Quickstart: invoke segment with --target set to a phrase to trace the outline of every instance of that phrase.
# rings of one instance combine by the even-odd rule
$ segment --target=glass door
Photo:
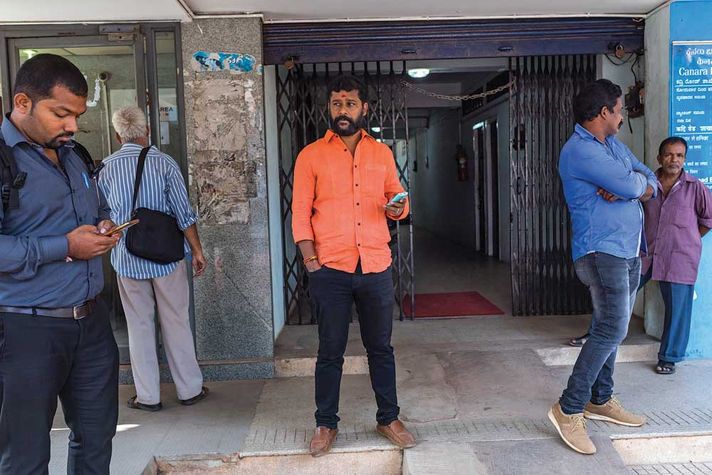
[[[76,137],[90,152],[95,160],[99,161],[119,149],[119,145],[115,138],[111,124],[111,116],[115,110],[124,106],[135,104],[146,109],[146,95],[138,91],[145,91],[145,78],[142,41],[110,41],[104,36],[88,36],[75,38],[27,38],[10,40],[10,45],[13,51],[11,66],[11,77],[14,78],[19,67],[26,60],[37,54],[50,53],[65,57],[76,65],[86,77],[89,88],[86,113],[79,119],[80,130]]]
[[[80,129],[76,137],[90,152],[97,162],[119,149],[111,123],[112,113],[125,105],[137,105],[146,111],[150,123],[151,142],[176,160],[187,178],[187,162],[185,150],[185,129],[184,125],[182,68],[179,25],[167,23],[147,23],[142,24],[66,25],[53,25],[14,27],[0,31],[0,42],[6,40],[5,49],[0,48],[0,72],[3,80],[0,84],[0,91],[6,95],[0,101],[9,111],[11,104],[12,83],[21,64],[32,56],[43,53],[51,53],[65,57],[77,65],[87,79],[89,90],[87,101],[87,111],[79,120]],[[109,306],[112,324],[120,351],[122,363],[129,363],[128,338],[125,319],[118,292],[116,276],[107,257],[104,262],[105,287],[102,296]],[[193,313],[191,307],[191,325]]]
[[[12,53],[10,63],[11,78],[15,78],[18,68],[28,59],[38,54],[49,53],[65,57],[77,66],[86,77],[89,88],[86,113],[79,119],[79,130],[75,138],[87,148],[95,161],[101,161],[120,148],[111,124],[111,115],[119,108],[130,105],[138,105],[145,110],[147,105],[144,60],[144,43],[140,35],[125,41],[109,41],[105,36],[86,36],[71,38],[52,37],[11,39],[9,43]],[[113,329],[120,351],[122,363],[129,363],[127,327],[118,291],[116,276],[107,254],[104,258],[104,274],[105,282],[102,298],[108,305]]]

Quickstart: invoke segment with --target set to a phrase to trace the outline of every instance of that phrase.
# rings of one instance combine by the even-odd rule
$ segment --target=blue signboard
[[[695,176],[712,189],[712,42],[674,42],[672,47],[671,120],[671,134],[687,139],[689,145],[685,167],[686,171]]]

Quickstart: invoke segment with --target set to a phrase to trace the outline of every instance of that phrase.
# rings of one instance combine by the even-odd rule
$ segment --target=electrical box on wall
[[[627,94],[625,96],[625,107],[628,114],[628,118],[637,118],[644,115],[644,83],[640,81],[636,81],[635,85],[629,87]]]

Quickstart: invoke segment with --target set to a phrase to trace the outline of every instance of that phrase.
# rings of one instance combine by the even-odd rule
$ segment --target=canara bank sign
[[[697,76],[706,76],[710,74],[710,66],[712,66],[712,47],[689,47],[684,52],[684,59],[687,64],[678,68],[677,74],[682,77]]]
[[[687,160],[685,166],[687,172],[695,176],[712,189],[712,59],[712,43],[694,44],[675,42],[672,49],[673,71],[671,86],[671,110],[673,121],[671,125],[671,133],[685,138],[688,142]]]

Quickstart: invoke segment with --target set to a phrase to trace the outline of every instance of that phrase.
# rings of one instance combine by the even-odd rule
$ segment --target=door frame
[[[159,109],[150,104],[159,104],[155,32],[173,32],[176,67],[176,99],[179,105],[178,116],[180,124],[185,124],[183,65],[180,23],[170,22],[160,22],[142,23],[131,23],[79,24],[57,25],[0,25],[0,75],[3,79],[1,92],[2,100],[2,109],[8,113],[11,109],[12,96],[11,92],[16,72],[19,67],[15,50],[17,46],[30,45],[44,47],[97,46],[134,44],[137,98],[139,107],[148,110],[152,144],[160,145]],[[172,157],[178,162],[187,184],[188,173],[186,127],[180,127],[180,156]],[[108,40],[108,33],[102,33],[112,25],[136,36],[131,40]]]
[[[491,128],[499,126],[497,115],[486,115],[479,118],[472,127],[473,162],[474,172],[473,180],[475,207],[475,247],[477,251],[484,252],[485,255],[500,258],[498,240],[493,237],[498,234],[498,218],[499,210],[495,203],[499,187],[496,167],[498,164],[493,161],[492,149],[497,147],[497,144],[492,144],[491,135]],[[483,138],[483,155],[482,162],[484,169],[480,171],[479,148],[478,136],[480,130]],[[482,176],[484,204],[480,202],[480,174]],[[482,239],[482,232],[484,228],[484,239]]]
[[[171,22],[160,22],[156,23],[121,23],[58,25],[0,25],[0,76],[3,80],[1,90],[3,111],[11,112],[12,96],[11,92],[19,65],[18,48],[52,48],[121,45],[132,45],[134,49],[135,81],[138,107],[148,111],[152,145],[160,146],[160,126],[157,60],[157,54],[155,33],[171,31],[174,35],[174,46],[176,70],[176,100],[178,104],[178,119],[180,124],[185,124],[185,110],[182,49],[180,24]],[[188,180],[186,128],[180,126],[180,156],[172,156],[179,163],[186,185]],[[195,328],[192,278],[189,278],[190,308],[189,314],[191,329],[195,339]],[[109,40],[107,30],[121,31],[135,36],[130,39]],[[121,364],[129,362],[128,353],[121,352]],[[166,359],[161,349],[158,356],[163,363]],[[89,95],[93,94],[92,84],[89,84]]]
[[[13,87],[15,78],[20,66],[17,50],[25,48],[66,48],[100,46],[133,46],[138,106],[145,110],[147,100],[146,93],[146,77],[144,65],[145,54],[143,36],[139,33],[136,39],[129,41],[110,41],[105,36],[99,35],[72,37],[62,37],[59,42],[57,37],[38,38],[32,37],[8,38],[7,43],[9,66],[8,87]],[[9,97],[8,98],[7,110],[10,110]],[[89,83],[89,94],[93,89]]]

